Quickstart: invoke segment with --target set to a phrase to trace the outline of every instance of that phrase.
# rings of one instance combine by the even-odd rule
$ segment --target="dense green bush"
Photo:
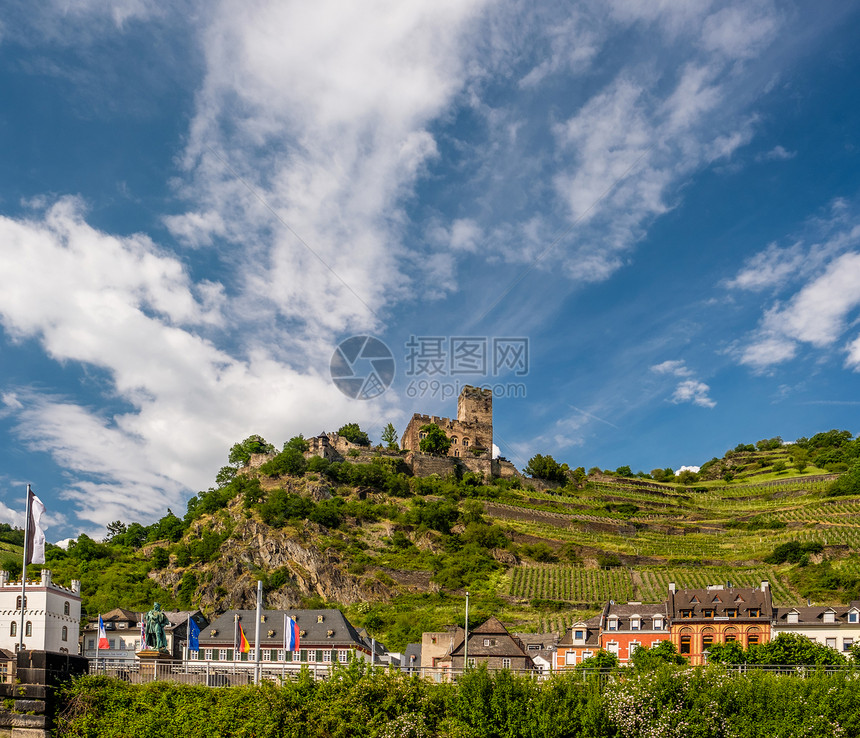
[[[646,672],[622,670],[603,680],[580,671],[555,676],[543,682],[504,671],[489,673],[483,668],[471,669],[454,683],[437,683],[358,662],[334,670],[331,679],[314,682],[307,673],[294,682],[244,687],[206,688],[159,682],[136,686],[104,677],[85,677],[72,683],[63,694],[64,708],[57,733],[62,738],[121,738],[134,737],[215,738],[243,736],[258,738],[610,738],[748,738],[754,736],[834,738],[860,735],[860,683],[851,671],[837,674],[812,673],[803,678],[754,670],[739,676],[716,666],[694,669],[665,666]]]

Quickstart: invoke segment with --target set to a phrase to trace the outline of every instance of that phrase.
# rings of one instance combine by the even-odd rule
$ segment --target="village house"
[[[774,609],[773,630],[773,637],[784,632],[806,636],[812,640],[846,654],[854,643],[860,642],[860,601],[853,601],[847,605],[792,607],[779,607]]]
[[[604,625],[600,633],[600,648],[614,654],[621,664],[627,664],[637,647],[650,648],[670,638],[669,623],[666,603],[652,604],[643,604],[639,602],[617,603],[611,601],[604,607],[603,618]]]
[[[262,610],[260,632],[261,662],[296,670],[305,665],[314,669],[331,667],[333,663],[346,663],[353,657],[376,663],[389,663],[388,649],[351,624],[339,609],[320,609],[316,610]],[[220,666],[253,662],[256,610],[228,610],[202,630],[199,639],[200,650],[189,654],[190,661],[214,663]],[[299,625],[299,650],[286,649],[285,617],[292,617]],[[237,652],[238,634],[240,624],[251,649],[250,653]]]
[[[81,645],[81,655],[93,660],[97,659],[112,664],[133,663],[137,658],[136,654],[142,647],[141,623],[145,613],[118,608],[102,615],[109,646],[108,649],[98,649],[98,618],[92,619],[85,625],[80,639]],[[178,660],[183,658],[188,639],[187,626],[189,617],[193,618],[202,630],[208,622],[199,610],[193,611],[164,611],[170,623],[165,628],[165,636],[168,650],[173,658]]]
[[[447,674],[459,674],[467,667],[473,667],[483,664],[490,670],[534,671],[535,665],[524,643],[518,638],[512,635],[496,617],[491,617],[483,623],[468,632],[468,641],[464,630],[458,627],[452,634],[452,646],[445,655],[435,660],[435,666]]]
[[[0,648],[14,653],[18,651],[23,607],[23,648],[27,650],[43,650],[52,652],[78,654],[78,638],[81,610],[81,586],[79,581],[73,580],[68,588],[53,582],[51,570],[42,569],[41,580],[27,581],[25,598],[22,603],[21,582],[11,581],[8,571],[0,571]]]
[[[736,641],[745,649],[754,644],[770,642],[774,614],[769,583],[764,580],[759,588],[737,588],[729,586],[713,585],[703,589],[677,589],[674,583],[670,583],[667,610],[670,621],[670,637],[681,655],[689,659],[692,666],[706,663],[706,653],[712,644]]]
[[[603,612],[586,620],[578,621],[571,626],[558,642],[555,657],[555,670],[561,670],[574,667],[579,664],[585,659],[590,658],[600,649],[600,630],[603,617]]]

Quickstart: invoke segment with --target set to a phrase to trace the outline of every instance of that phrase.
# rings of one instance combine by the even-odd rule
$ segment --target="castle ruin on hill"
[[[513,464],[502,458],[493,459],[493,398],[491,390],[465,385],[459,395],[456,418],[447,418],[417,413],[412,416],[401,438],[401,451],[394,451],[357,445],[335,433],[322,433],[308,440],[307,458],[318,456],[334,462],[347,460],[356,463],[367,463],[380,455],[400,458],[415,476],[441,475],[469,471],[481,474],[484,478],[521,476]],[[420,442],[425,434],[420,428],[431,423],[439,427],[452,442],[446,457],[420,452]],[[252,459],[251,466],[258,466],[268,458],[262,456]]]

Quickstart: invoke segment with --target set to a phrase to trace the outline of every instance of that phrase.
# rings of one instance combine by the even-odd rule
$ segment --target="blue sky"
[[[426,2],[185,2],[57,0],[39,4],[8,2],[0,13],[0,400],[0,518],[18,523],[28,481],[48,506],[49,539],[103,531],[112,519],[151,521],[211,484],[232,443],[256,432],[276,443],[357,421],[376,439],[389,420],[401,432],[413,411],[453,416],[457,388],[465,383],[496,384],[496,439],[502,453],[522,468],[535,452],[575,465],[649,469],[699,464],[737,444],[779,435],[787,440],[836,427],[857,432],[860,321],[860,6],[843,2],[540,2],[449,0]],[[392,386],[371,400],[350,399],[332,383],[328,365],[337,343],[356,334],[377,337],[390,348],[397,367]],[[528,342],[528,361],[492,368],[492,349]],[[431,364],[430,346],[445,348],[443,365]]]

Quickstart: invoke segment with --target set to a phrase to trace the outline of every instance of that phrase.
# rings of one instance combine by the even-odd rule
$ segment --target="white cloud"
[[[246,259],[239,266],[249,293],[275,313],[301,322],[313,314],[313,330],[348,332],[377,327],[379,312],[405,294],[409,279],[401,270],[403,213],[400,201],[437,153],[436,143],[426,126],[448,107],[465,82],[466,32],[485,0],[403,3],[384,0],[358,5],[332,0],[310,4],[221,2],[204,37],[207,77],[198,99],[185,163],[193,179],[184,192],[195,201],[187,213],[166,220],[173,233],[197,245],[217,239],[241,243]]]
[[[701,467],[693,465],[687,466],[689,465],[684,465],[679,468],[675,473],[676,476],[680,475],[681,472],[686,471],[691,471],[695,473],[699,472]]]
[[[278,444],[291,435],[321,426],[331,429],[349,415],[376,423],[376,412],[391,412],[391,400],[383,396],[381,405],[357,407],[338,392],[326,375],[331,346],[297,337],[289,344],[262,346],[253,336],[258,327],[251,322],[248,341],[231,352],[217,347],[209,335],[217,336],[229,310],[217,286],[193,284],[177,259],[160,251],[150,240],[137,235],[121,238],[100,233],[83,221],[79,201],[65,198],[49,209],[42,220],[19,221],[0,217],[0,239],[9,247],[0,252],[0,320],[10,336],[39,340],[47,353],[59,363],[78,362],[104,370],[109,380],[103,391],[115,398],[118,409],[110,413],[94,411],[68,398],[49,396],[30,388],[5,388],[4,402],[17,421],[18,432],[32,449],[49,453],[72,479],[61,494],[73,502],[80,518],[102,525],[112,520],[159,516],[168,505],[182,511],[189,490],[208,488],[231,443],[257,431]],[[291,365],[274,354],[283,352],[293,358]],[[239,317],[229,312],[231,324]]]
[[[796,243],[789,247],[781,248],[772,242],[762,251],[754,255],[748,259],[739,273],[732,279],[724,283],[726,287],[749,290],[759,290],[772,287],[783,283],[803,268],[808,256],[801,243]]]
[[[766,311],[758,329],[740,355],[741,363],[760,369],[795,358],[798,343],[805,343],[820,350],[835,344],[848,328],[850,317],[860,305],[860,253],[848,252],[832,260],[823,272],[810,281],[785,304],[778,303]],[[847,365],[855,366],[854,358],[856,346],[853,342],[848,347]]]
[[[702,42],[704,47],[710,51],[719,52],[731,59],[747,59],[756,55],[773,40],[779,25],[779,20],[772,3],[766,2],[748,1],[720,9],[705,19],[702,32]]]
[[[783,161],[792,159],[797,155],[797,151],[788,151],[782,145],[778,145],[767,152],[757,155],[756,160],[759,161]]]
[[[694,378],[694,374],[682,360],[667,360],[650,368],[654,373],[671,376],[680,379],[669,401],[676,404],[685,403],[691,403],[700,407],[711,408],[715,407],[716,403],[710,396],[710,386]]]

